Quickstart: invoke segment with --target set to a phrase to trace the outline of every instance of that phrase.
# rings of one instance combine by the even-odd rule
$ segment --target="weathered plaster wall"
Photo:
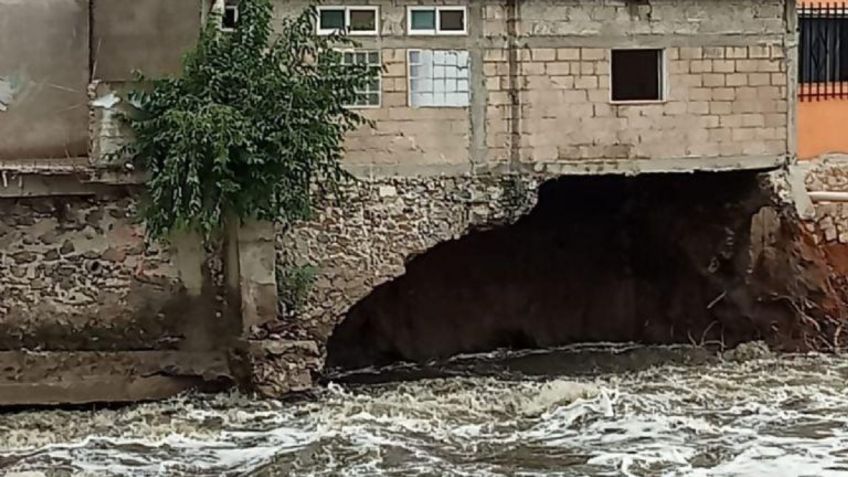
[[[205,259],[205,251],[196,239],[184,240],[176,254],[169,253],[160,246],[145,243],[143,227],[136,220],[136,201],[132,196],[95,198],[73,198],[0,199],[0,350],[34,349],[57,350],[142,350],[161,349],[203,351],[216,349],[226,337],[223,331],[230,330],[221,315],[213,273],[216,264]]]
[[[92,38],[93,78],[106,81],[127,81],[132,79],[132,71],[137,70],[151,77],[170,75],[179,72],[182,55],[196,42],[200,29],[204,0],[136,0],[129,2],[118,0],[99,0],[92,5],[93,32]]]
[[[43,158],[61,158],[86,156],[88,148],[88,102],[87,89],[89,78],[89,13],[87,0],[0,0],[0,97],[0,159]]]

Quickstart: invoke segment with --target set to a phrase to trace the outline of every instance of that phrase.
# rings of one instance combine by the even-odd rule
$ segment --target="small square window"
[[[318,8],[319,15],[318,22],[318,33],[324,35],[345,31],[352,35],[374,35],[378,34],[379,26],[379,11],[378,7],[361,7],[323,6]]]
[[[377,77],[364,86],[364,88],[357,90],[353,102],[347,106],[354,107],[379,107],[381,103],[381,72],[382,64],[379,51],[371,50],[351,50],[343,52],[343,62],[347,64],[362,64],[370,66],[377,70]]]
[[[320,11],[319,24],[319,30],[341,30],[345,28],[345,9],[323,9]]]
[[[361,9],[350,9],[349,13],[350,17],[349,28],[351,32],[371,32],[376,31],[376,11],[372,9],[363,10]]]
[[[428,7],[412,6],[407,9],[408,34],[413,35],[463,35],[467,33],[466,16],[466,8],[462,6],[442,6]]]
[[[409,104],[413,107],[467,107],[470,101],[469,82],[469,55],[466,51],[422,50],[410,50],[408,54],[409,62]]]
[[[410,10],[411,20],[411,30],[418,30],[435,31],[436,27],[436,14],[435,10]]]
[[[664,82],[663,51],[658,49],[628,49],[624,50],[613,50],[611,56],[611,101],[660,101],[664,99]]]
[[[239,8],[237,3],[233,0],[228,0],[224,6],[222,22],[222,29],[225,31],[233,31],[237,27],[239,16]]]
[[[439,22],[440,30],[446,32],[465,32],[465,14],[464,10],[441,10],[439,13]]]

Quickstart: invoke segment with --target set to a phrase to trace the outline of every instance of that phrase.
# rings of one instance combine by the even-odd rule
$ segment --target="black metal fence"
[[[844,3],[821,3],[819,4],[802,4],[798,6],[800,36],[799,41],[799,97],[801,101],[806,101],[848,97],[848,6]]]

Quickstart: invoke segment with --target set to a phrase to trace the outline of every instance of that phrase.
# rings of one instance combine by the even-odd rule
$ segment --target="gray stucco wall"
[[[88,0],[0,0],[0,159],[13,158],[57,158],[86,156],[88,148],[88,99],[89,59]]]
[[[200,29],[203,0],[134,0],[130,2],[122,0],[98,0],[93,5],[93,38],[94,78],[106,81],[123,81],[131,79],[133,70],[138,70],[149,76],[160,76],[178,73],[183,53],[196,42]]]

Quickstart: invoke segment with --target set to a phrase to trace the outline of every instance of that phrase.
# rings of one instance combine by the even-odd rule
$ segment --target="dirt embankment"
[[[780,349],[827,349],[839,343],[841,301],[830,281],[825,256],[806,233],[791,208],[778,202],[764,175],[749,172],[625,177],[570,177],[550,181],[541,186],[538,207],[513,226],[479,232],[440,245],[407,263],[407,274],[380,287],[353,308],[328,343],[328,367],[351,368],[400,360],[419,361],[504,347],[519,348],[547,347],[575,342],[628,341],[647,343],[721,343],[728,346],[759,338]]]

